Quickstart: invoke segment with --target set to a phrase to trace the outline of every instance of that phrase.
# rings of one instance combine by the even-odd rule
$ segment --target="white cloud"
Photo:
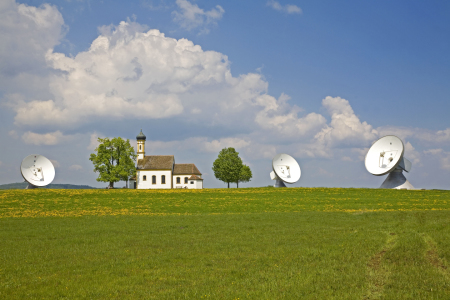
[[[361,122],[354,112],[348,101],[339,97],[331,97],[329,96],[322,100],[322,104],[331,116],[331,123],[314,136],[320,144],[331,146],[355,146],[366,145],[377,138],[378,132],[370,125],[365,122]]]
[[[419,164],[420,162],[420,153],[417,151],[415,149],[411,144],[410,142],[405,142],[404,145],[405,149],[404,156],[414,164]]]
[[[72,164],[69,168],[69,170],[78,171],[82,170],[83,168],[82,166],[75,164],[73,166]]]
[[[50,159],[50,160],[55,168],[60,168],[61,165],[60,164],[57,160]]]
[[[175,22],[179,23],[181,27],[185,29],[190,30],[197,28],[201,29],[201,33],[209,33],[209,25],[216,25],[217,21],[221,19],[225,11],[220,5],[216,5],[216,7],[208,11],[205,11],[196,5],[186,0],[176,0],[176,3],[180,11],[174,11],[173,14]]]
[[[267,6],[269,6],[278,11],[281,11],[290,14],[301,14],[302,12],[301,8],[297,6],[292,4],[282,5],[278,2],[273,0],[269,0],[268,2],[267,0]]]
[[[18,4],[13,0],[2,0],[0,6],[0,31],[1,35],[0,52],[0,88],[8,98],[8,93],[13,93],[20,90],[22,94],[33,96],[45,93],[47,79],[44,75],[48,74],[45,61],[45,53],[59,43],[66,31],[66,27],[61,14],[56,7],[48,4],[44,4],[39,7],[29,6],[25,4]]]
[[[68,136],[64,136],[62,132],[58,130],[54,132],[42,134],[35,133],[30,131],[25,132],[22,136],[22,140],[27,144],[38,145],[56,145],[62,142],[62,141],[66,141],[72,139]]]
[[[391,135],[395,135],[402,139],[411,138],[421,141],[421,142],[440,143],[450,142],[450,128],[443,130],[433,131],[420,128],[401,127],[389,126],[383,126],[376,129],[380,134],[382,136],[390,134]]]
[[[291,98],[283,93],[278,100],[271,96],[267,95],[262,95],[256,98],[257,103],[263,107],[263,109],[257,113],[255,120],[263,129],[271,129],[284,136],[291,137],[289,138],[309,135],[307,134],[315,133],[326,125],[326,120],[321,114],[311,113],[303,117],[298,118],[298,114],[301,110],[300,107],[287,105],[287,101]]]
[[[99,144],[98,138],[104,138],[104,136],[95,132],[90,135],[90,142],[87,148],[89,150],[94,150],[98,147],[100,143]]]
[[[450,152],[444,151],[443,149],[439,148],[437,149],[431,149],[424,151],[425,154],[434,156],[434,158],[438,159],[439,163],[439,167],[442,169],[450,171]]]

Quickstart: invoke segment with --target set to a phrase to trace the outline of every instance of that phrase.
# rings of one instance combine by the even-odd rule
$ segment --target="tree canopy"
[[[217,179],[227,183],[229,188],[230,182],[238,182],[239,180],[243,164],[238,152],[234,148],[230,147],[229,148],[225,148],[220,151],[218,158],[214,161],[212,169],[214,172],[214,174]]]
[[[133,147],[131,147],[129,140],[124,140],[120,137],[111,139],[107,138],[98,138],[99,146],[95,149],[96,153],[92,153],[89,159],[94,163],[94,172],[98,172],[99,174],[97,181],[105,182],[109,182],[109,187],[113,188],[115,182],[121,181],[128,181],[128,179],[136,173],[135,163],[136,159],[136,155]]]
[[[248,182],[250,181],[252,177],[252,173],[250,167],[246,165],[242,165],[241,171],[239,176],[239,180],[236,183],[238,188],[239,182]]]

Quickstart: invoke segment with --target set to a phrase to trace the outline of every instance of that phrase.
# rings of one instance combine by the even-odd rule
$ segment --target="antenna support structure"
[[[272,165],[272,172],[270,172],[270,176],[271,180],[275,180],[274,187],[286,187],[286,183],[291,184],[297,182],[300,178],[301,174],[301,170],[299,165],[295,159],[291,156],[287,154],[278,154],[273,158]]]
[[[376,176],[388,175],[380,187],[384,189],[409,189],[407,190],[415,189],[411,183],[406,178],[403,173],[403,171],[410,172],[412,165],[411,161],[410,161],[404,157],[404,146],[401,139],[392,135],[388,135],[381,138],[374,143],[366,154],[365,160],[365,164],[367,171]]]

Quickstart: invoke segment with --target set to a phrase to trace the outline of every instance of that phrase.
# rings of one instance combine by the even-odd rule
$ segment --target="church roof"
[[[198,169],[195,165],[196,164],[175,164],[174,166],[173,175],[182,175],[189,174],[202,175]]]
[[[145,156],[144,159],[139,159],[137,163],[137,169],[140,170],[172,170],[173,164],[174,166],[174,156],[172,155],[152,155],[148,156]]]
[[[195,175],[193,175],[188,179],[191,180],[203,180],[203,179]]]

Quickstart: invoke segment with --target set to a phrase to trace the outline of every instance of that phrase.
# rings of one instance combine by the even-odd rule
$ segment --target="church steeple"
[[[143,159],[145,155],[145,145],[146,137],[143,133],[141,128],[141,130],[140,133],[136,136],[137,144],[137,159]]]

